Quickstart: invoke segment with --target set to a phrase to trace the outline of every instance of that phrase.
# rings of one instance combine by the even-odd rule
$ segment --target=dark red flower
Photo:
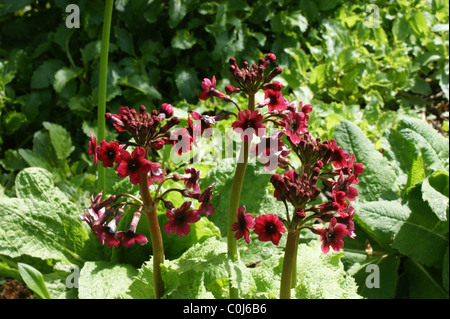
[[[183,153],[189,152],[192,148],[193,137],[191,136],[186,128],[181,128],[179,129],[171,132],[170,138],[171,142],[172,140],[173,146],[177,152],[178,155],[181,155]]]
[[[283,131],[277,131],[272,134],[271,138],[267,136],[262,137],[260,142],[252,146],[251,153],[256,156],[259,156],[258,161],[265,164],[265,170],[268,172],[275,170],[278,166],[280,157],[285,157],[291,152],[282,141],[281,139],[284,133]]]
[[[118,142],[112,141],[109,143],[103,140],[100,142],[100,146],[97,153],[98,153],[98,160],[102,161],[102,165],[105,167],[113,167],[114,163],[115,162],[119,163],[120,157],[120,150],[121,148]]]
[[[120,241],[116,237],[117,224],[123,215],[124,213],[118,212],[110,222],[106,225],[102,222],[107,219],[97,220],[97,225],[96,222],[92,228],[94,232],[95,236],[99,237],[101,243],[103,246],[105,242],[108,247],[118,247]]]
[[[248,245],[250,242],[249,234],[249,229],[250,229],[254,228],[255,224],[255,218],[249,213],[245,213],[246,209],[244,205],[243,205],[237,209],[237,222],[235,222],[232,226],[232,231],[236,231],[235,238],[238,239],[244,237],[245,241],[246,241]]]
[[[167,119],[173,116],[174,112],[174,110],[171,104],[165,103],[163,103],[160,107],[159,111],[164,114]]]
[[[334,167],[337,168],[345,167],[347,164],[347,158],[349,158],[349,154],[345,152],[342,148],[338,147],[336,141],[333,139],[331,139],[328,144],[329,145],[329,149],[332,151],[331,160]]]
[[[340,224],[336,226],[337,221],[335,217],[330,219],[329,228],[319,229],[316,230],[319,235],[320,233],[320,238],[322,242],[321,248],[324,254],[328,254],[330,245],[334,251],[340,251],[340,249],[344,247],[344,243],[341,238],[345,238],[348,234],[348,231],[344,225]]]
[[[351,175],[345,178],[343,173],[341,170],[338,180],[334,185],[332,189],[332,192],[333,196],[338,192],[344,192],[345,194],[345,198],[350,201],[354,201],[358,195],[358,193],[357,189],[351,186],[352,184],[356,183],[356,179],[354,175]]]
[[[268,103],[267,104],[270,112],[271,111],[276,110],[281,111],[286,110],[288,102],[287,100],[282,97],[282,95],[281,91],[277,91],[270,89],[264,91],[265,95],[265,99]]]
[[[301,138],[300,135],[308,132],[307,117],[305,113],[301,112],[295,112],[287,111],[284,115],[283,123],[285,128],[286,134],[290,139],[292,143],[297,144],[299,143]]]
[[[130,248],[131,247],[136,243],[140,245],[144,245],[148,243],[148,238],[147,240],[146,236],[141,233],[136,233],[136,229],[141,216],[141,215],[140,211],[134,213],[132,220],[127,230],[128,231],[121,231],[117,232],[116,236],[118,240],[120,240],[122,246],[126,248]]]
[[[258,236],[259,241],[272,241],[273,245],[278,245],[280,239],[282,235],[285,231],[284,225],[277,215],[273,214],[268,214],[264,215],[256,216],[255,222],[254,231]]]
[[[213,76],[212,80],[207,79],[209,78],[204,78],[201,84],[201,86],[203,90],[199,95],[199,99],[202,100],[206,100],[210,97],[213,96],[218,97],[221,99],[223,99],[225,95],[216,89],[215,90],[216,82],[215,76]]]
[[[184,184],[187,188],[191,189],[195,192],[198,193],[200,192],[200,188],[198,184],[199,179],[201,174],[201,171],[196,169],[192,167],[186,167],[185,170],[186,175],[179,175],[181,176],[185,176],[187,177],[182,179],[184,179]]]
[[[198,200],[201,204],[200,203],[199,210],[200,214],[205,211],[205,216],[207,217],[213,214],[215,210],[212,205],[210,201],[211,201],[213,194],[212,188],[215,184],[216,183],[212,183],[212,184],[208,186],[208,188],[199,195]]]
[[[239,111],[238,116],[239,119],[232,123],[233,130],[238,133],[241,133],[241,140],[250,142],[252,139],[254,134],[261,137],[265,134],[266,128],[262,123],[263,117],[258,110],[254,110],[252,113],[249,109],[245,109],[245,114],[243,111]]]
[[[120,150],[120,162],[116,165],[115,169],[118,173],[118,177],[125,177],[129,176],[130,182],[134,185],[142,183],[142,174],[146,174],[151,171],[154,167],[153,163],[146,159],[146,150],[141,147],[136,147],[131,154],[127,151],[123,149]]]
[[[97,141],[96,137],[94,137],[92,132],[90,132],[91,140],[89,141],[89,145],[88,154],[92,156],[93,156],[94,164],[94,166],[97,166],[97,149],[98,149],[97,145]]]
[[[344,167],[343,172],[348,175],[352,175],[355,177],[354,184],[359,183],[358,176],[363,173],[364,169],[364,165],[361,163],[356,163],[356,158],[354,154],[350,154],[349,158]]]
[[[194,223],[200,220],[201,215],[197,209],[189,210],[191,205],[191,201],[189,201],[184,203],[180,208],[175,208],[171,210],[167,210],[166,215],[169,219],[169,220],[163,227],[165,231],[168,235],[175,233],[180,237],[182,237],[190,232],[190,227],[189,223]]]

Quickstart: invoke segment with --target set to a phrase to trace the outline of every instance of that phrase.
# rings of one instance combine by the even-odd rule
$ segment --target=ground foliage
[[[357,187],[360,194],[355,204],[357,239],[345,241],[345,252],[324,257],[312,253],[315,241],[307,237],[302,239],[299,255],[319,265],[320,272],[315,273],[299,258],[298,284],[292,295],[301,298],[448,298],[448,159],[448,70],[448,1],[376,1],[377,9],[357,1],[179,1],[115,1],[109,60],[107,109],[115,113],[119,106],[158,108],[163,102],[172,103],[185,126],[188,111],[214,112],[222,105],[210,100],[197,103],[201,80],[214,73],[220,89],[231,82],[226,62],[232,55],[238,60],[255,61],[268,52],[274,52],[284,72],[277,79],[290,88],[283,90],[283,96],[313,104],[309,124],[312,133],[327,139],[335,138],[338,144],[364,164],[365,170]],[[95,171],[86,151],[89,131],[95,131],[100,41],[104,5],[102,1],[79,1],[81,29],[68,29],[65,25],[65,8],[71,1],[21,1],[0,1],[0,276],[23,279],[18,263],[31,265],[43,274],[43,280],[53,298],[138,298],[151,297],[151,282],[146,281],[151,271],[149,259],[150,245],[115,252],[100,246],[78,218],[95,187]],[[217,211],[209,218],[203,218],[186,238],[163,235],[167,260],[164,266],[167,288],[165,297],[225,298],[229,281],[239,286],[245,298],[272,298],[278,296],[276,276],[280,275],[282,250],[272,246],[240,245],[241,260],[233,264],[225,259],[226,213],[233,168],[226,160],[220,166],[210,161],[194,165],[202,171],[202,188],[216,181],[218,192],[212,199]],[[242,199],[250,213],[257,214],[281,209],[273,197],[268,175],[261,174],[261,167],[255,161],[248,166]],[[378,264],[382,275],[379,289],[369,289],[365,284],[368,264]],[[107,194],[122,191],[138,193],[138,188],[131,188],[110,172]],[[78,291],[66,288],[67,264],[81,269]],[[171,162],[168,150],[157,153],[167,170],[183,172],[183,163]],[[327,275],[334,279],[317,285],[311,282]],[[232,124],[224,121],[217,126],[222,132]],[[166,221],[162,208],[159,214],[161,224]],[[88,289],[93,281],[100,290]],[[257,262],[256,269],[245,266]],[[118,135],[110,129],[109,138]],[[183,200],[174,195],[173,203]],[[251,188],[256,181],[261,187]]]

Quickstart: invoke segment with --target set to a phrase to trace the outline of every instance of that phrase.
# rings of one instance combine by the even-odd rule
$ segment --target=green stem
[[[289,230],[288,232],[282,270],[280,289],[280,299],[291,299],[291,290],[293,279],[292,279],[294,271],[296,267],[296,262],[298,246],[299,230]]]
[[[157,215],[157,205],[154,205],[150,192],[148,182],[148,174],[142,174],[142,182],[140,186],[140,190],[144,205],[143,207],[143,211],[146,215],[150,233],[153,253],[153,272],[154,294],[156,299],[160,299],[164,293],[164,283],[161,274],[161,266],[164,262],[164,250],[162,238]]]
[[[106,0],[105,3],[104,19],[103,24],[101,46],[100,66],[99,75],[98,98],[97,127],[98,131],[97,134],[99,142],[105,139],[105,123],[107,84],[107,78],[108,56],[111,24],[114,0]],[[99,192],[105,189],[106,182],[105,169],[102,165],[97,165],[98,179],[98,190]]]
[[[237,241],[232,230],[232,226],[237,220],[236,214],[239,206],[242,187],[249,154],[249,143],[246,141],[242,141],[241,148],[236,168],[231,191],[228,214],[227,229],[227,246],[229,258],[237,259]],[[255,94],[248,94],[248,110],[253,111],[255,107]],[[238,289],[230,286],[230,299],[237,299],[239,294]]]

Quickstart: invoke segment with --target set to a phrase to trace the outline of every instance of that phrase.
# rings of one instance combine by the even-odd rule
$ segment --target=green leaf
[[[396,249],[401,253],[410,257],[423,265],[430,266],[440,267],[445,251],[449,244],[448,237],[448,221],[444,222],[440,221],[429,207],[429,205],[422,200],[422,191],[419,184],[408,192],[407,202],[411,212],[401,225],[400,229],[396,233],[391,247]]]
[[[404,223],[408,218],[411,212],[407,206],[395,201],[374,201],[355,205],[356,210],[355,219],[362,228],[382,247],[388,250],[396,234],[397,234]]]
[[[49,131],[51,141],[54,148],[56,152],[58,159],[63,160],[68,158],[75,148],[72,144],[72,141],[69,132],[65,128],[60,125],[47,122],[43,122],[43,126]]]
[[[405,263],[405,270],[408,278],[409,288],[409,297],[413,299],[448,299],[449,295],[440,284],[441,280],[431,270],[426,268],[418,262],[408,259]]]
[[[439,77],[439,84],[447,99],[450,99],[449,88],[449,63],[446,63],[444,67],[441,70],[438,77]]]
[[[358,253],[345,251],[346,258],[351,259],[352,263],[351,268],[347,270],[349,274],[353,276],[358,286],[358,293],[362,296],[371,299],[386,299],[395,297],[397,290],[398,277],[400,262],[400,257],[394,254],[376,255],[369,256],[365,253]],[[378,266],[380,275],[379,280],[379,287],[374,287],[370,288],[366,283],[370,274],[369,268],[366,268],[370,265],[374,265]]]
[[[150,80],[146,79],[141,75],[136,74],[132,74],[130,77],[122,79],[120,83],[122,85],[128,86],[133,88],[146,95],[154,99],[160,100],[163,98],[162,97],[158,90],[153,86],[148,83],[149,81]]]
[[[22,125],[26,123],[27,118],[26,117],[23,113],[14,112],[10,112],[6,114],[5,114],[3,118],[3,123],[4,127],[2,132],[3,132],[7,135],[11,135],[13,134],[22,127]]]
[[[206,189],[211,183],[215,183],[214,190],[216,190],[212,198],[211,202],[216,212],[208,218],[220,229],[221,233],[225,236],[227,231],[227,216],[229,201],[231,194],[231,188],[233,181],[235,166],[236,164],[234,159],[225,158],[220,164],[210,169],[205,177],[200,182],[201,189]],[[248,212],[257,214],[262,213],[261,208],[261,200],[271,195],[265,187],[269,184],[271,174],[262,174],[258,172],[262,167],[255,164],[249,163],[246,169],[240,200],[240,205],[245,205]]]
[[[178,89],[180,93],[180,96],[186,99],[190,99],[195,97],[198,95],[198,91],[199,83],[195,69],[188,67],[180,67],[176,69],[175,80]]]
[[[184,1],[178,0],[170,0],[169,3],[169,24],[170,28],[175,28],[185,16],[187,13],[187,9],[186,4]]]
[[[397,175],[386,159],[377,151],[372,143],[359,127],[352,123],[345,120],[340,123],[336,128],[334,135],[338,145],[343,148],[346,152],[355,154],[356,162],[364,163],[364,172],[359,177],[360,182],[356,186],[359,192],[359,200],[378,200],[381,198],[391,199],[396,188],[396,183]]]
[[[54,78],[53,86],[54,90],[58,93],[61,93],[64,88],[68,82],[74,79],[80,74],[80,70],[75,70],[65,67],[63,67],[56,72]]]
[[[109,262],[99,261],[97,262],[86,262],[80,272],[78,293],[80,299],[109,299],[120,298],[125,293],[135,277],[138,273],[137,269],[130,265],[126,264],[112,264]]]
[[[429,29],[430,29],[427,23],[426,19],[424,15],[421,11],[414,11],[411,15],[409,22],[412,29],[417,36],[424,36],[429,33]]]
[[[448,140],[436,131],[424,121],[409,117],[402,117],[399,122],[397,129],[401,136],[410,143],[415,145],[416,150],[419,151],[422,156],[424,162],[428,167],[429,169],[436,170],[442,169],[443,170],[448,170],[449,160],[449,145]]]
[[[29,288],[41,298],[44,299],[52,299],[49,292],[44,281],[43,275],[38,270],[31,266],[23,263],[18,263],[18,267],[20,274],[22,278]]]
[[[55,76],[56,72],[64,66],[63,62],[59,60],[48,60],[35,69],[31,79],[31,89],[40,89],[45,88],[49,86],[53,83]]]
[[[19,173],[17,177],[17,194],[20,198],[0,198],[0,254],[14,258],[27,255],[41,259],[53,259],[79,263],[87,259],[95,260],[103,256],[98,242],[91,239],[90,234],[86,229],[84,224],[79,217],[82,212],[75,209],[69,202],[66,196],[53,186],[49,172],[39,168],[28,168]]]
[[[177,30],[176,33],[172,39],[171,43],[172,47],[177,49],[184,50],[189,49],[195,45],[196,41],[195,37],[188,30],[182,29],[181,30]]]
[[[449,199],[448,195],[449,191],[449,176],[448,172],[438,171],[423,181],[422,186],[422,197],[424,201],[428,203],[433,212],[435,213],[439,220],[443,221],[447,221],[447,213],[449,206]]]

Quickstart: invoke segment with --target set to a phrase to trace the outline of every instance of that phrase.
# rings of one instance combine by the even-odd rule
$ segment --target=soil
[[[33,299],[33,294],[27,286],[16,279],[10,278],[0,277],[0,299]]]

